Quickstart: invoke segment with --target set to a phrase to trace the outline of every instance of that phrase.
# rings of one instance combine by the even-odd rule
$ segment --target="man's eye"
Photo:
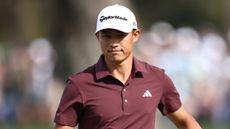
[[[123,38],[127,35],[125,34],[120,34],[118,35],[117,36],[117,37],[122,38]]]

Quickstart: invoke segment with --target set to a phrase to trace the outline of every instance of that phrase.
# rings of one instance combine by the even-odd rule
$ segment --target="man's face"
[[[111,29],[100,30],[96,35],[97,36],[99,43],[100,41],[101,48],[106,60],[109,61],[116,63],[118,63],[122,62],[126,59],[128,58],[132,58],[133,51],[133,47],[134,43],[138,40],[140,32],[138,31],[140,30],[134,30],[129,33],[125,33],[117,30]]]

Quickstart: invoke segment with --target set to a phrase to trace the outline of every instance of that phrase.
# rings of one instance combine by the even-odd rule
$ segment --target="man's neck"
[[[105,63],[107,64],[107,67],[110,73],[116,78],[124,84],[125,84],[128,79],[130,75],[132,70],[133,58],[134,57],[130,57],[128,58],[122,62],[118,63],[110,62]]]

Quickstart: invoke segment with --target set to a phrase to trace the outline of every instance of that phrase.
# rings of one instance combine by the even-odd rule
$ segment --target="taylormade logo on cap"
[[[127,18],[118,16],[110,16],[104,17],[106,16],[101,16],[100,18],[100,22],[103,22],[104,20],[111,19],[116,18],[114,19],[119,19],[127,21]]]
[[[108,6],[101,10],[101,11],[98,16],[97,20],[96,31],[97,32],[104,29],[114,29],[127,33],[131,32],[133,29],[137,29],[137,24],[135,16],[131,10],[124,6],[123,6],[116,4],[117,5]]]

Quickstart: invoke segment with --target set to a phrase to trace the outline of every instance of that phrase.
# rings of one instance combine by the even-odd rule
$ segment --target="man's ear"
[[[98,32],[96,33],[95,34],[95,35],[99,41],[99,32]]]
[[[134,40],[133,38],[134,42],[136,42],[139,38],[141,33],[140,30],[141,29],[137,29],[133,31]]]

